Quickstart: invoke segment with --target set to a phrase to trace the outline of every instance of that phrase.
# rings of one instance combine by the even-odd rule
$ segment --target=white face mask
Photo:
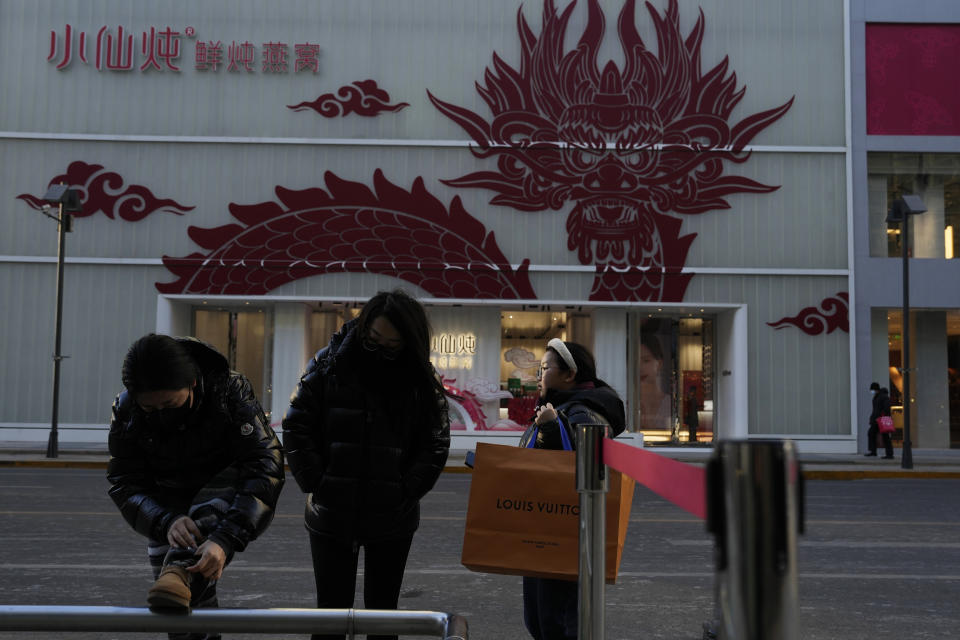
[[[870,390],[871,395],[875,395],[876,394],[876,390]]]

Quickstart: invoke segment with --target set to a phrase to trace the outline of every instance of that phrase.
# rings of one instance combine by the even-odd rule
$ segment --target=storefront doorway
[[[676,315],[637,313],[631,320],[631,356],[632,368],[631,403],[634,428],[643,433],[645,446],[711,446],[715,437],[714,418],[715,413],[714,320],[712,316]]]
[[[246,310],[194,308],[192,321],[194,326],[191,335],[210,344],[226,357],[231,369],[243,373],[250,381],[256,396],[269,417],[272,398],[270,349],[272,344],[271,315],[262,308]]]

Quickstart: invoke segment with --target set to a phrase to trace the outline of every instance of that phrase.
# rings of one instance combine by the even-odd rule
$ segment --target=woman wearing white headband
[[[595,361],[591,353],[583,345],[554,338],[549,341],[538,371],[539,402],[534,422],[521,437],[520,446],[549,449],[565,449],[561,429],[566,432],[568,442],[574,447],[574,425],[584,423],[609,425],[611,438],[625,429],[625,415],[623,403],[615,391],[606,383],[597,377]],[[534,640],[576,640],[578,628],[577,582],[523,577],[524,623]]]

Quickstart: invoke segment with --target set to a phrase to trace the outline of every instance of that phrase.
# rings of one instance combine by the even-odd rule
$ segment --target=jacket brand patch
[[[241,435],[245,436],[249,436],[253,433],[254,429],[253,425],[248,423],[244,423],[240,428]]]

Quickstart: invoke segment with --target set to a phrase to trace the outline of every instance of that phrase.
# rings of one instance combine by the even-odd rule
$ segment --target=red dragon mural
[[[332,272],[369,272],[394,276],[421,287],[434,297],[526,299],[536,298],[528,278],[528,259],[514,270],[497,245],[493,234],[464,210],[458,197],[447,208],[426,190],[422,179],[416,178],[410,192],[393,184],[377,169],[373,181],[375,191],[360,183],[344,181],[328,171],[325,175],[326,189],[292,190],[276,187],[278,201],[249,205],[230,204],[231,214],[241,223],[206,229],[190,226],[189,236],[209,253],[195,253],[183,258],[163,256],[164,265],[179,279],[155,285],[161,293],[185,293],[261,295],[296,279]]]
[[[731,113],[746,93],[725,59],[704,73],[701,69],[701,47],[705,26],[702,10],[689,34],[680,32],[678,2],[671,0],[663,15],[646,3],[657,37],[655,51],[642,41],[635,26],[635,0],[626,0],[616,24],[625,59],[623,67],[597,60],[606,20],[597,0],[587,0],[587,22],[575,48],[565,52],[563,45],[575,1],[559,13],[553,0],[544,0],[541,33],[534,34],[520,10],[516,16],[522,55],[517,69],[495,54],[478,91],[492,113],[491,120],[427,93],[434,106],[472,136],[476,157],[496,160],[496,167],[443,181],[454,188],[484,188],[494,192],[491,203],[525,211],[556,210],[573,205],[567,216],[568,247],[582,264],[596,266],[591,300],[682,301],[691,275],[682,272],[694,234],[682,234],[683,216],[730,207],[725,197],[739,193],[764,193],[778,189],[740,176],[723,175],[727,165],[749,160],[748,142],[787,112],[794,100],[731,123]],[[276,186],[277,202],[228,206],[237,223],[209,229],[189,227],[188,234],[205,252],[163,259],[176,281],[156,284],[160,292],[259,295],[302,277],[341,271],[380,273],[403,279],[437,297],[535,299],[525,259],[516,269],[500,250],[492,234],[454,198],[446,208],[417,177],[409,191],[389,182],[378,169],[371,187],[325,173],[325,187],[295,191]],[[123,179],[97,165],[72,163],[67,182],[108,195],[97,207],[108,215],[136,221],[158,209],[180,213],[190,209],[170,200],[159,200],[138,184],[121,193],[112,183]],[[373,81],[359,81],[330,114],[340,116],[364,106],[359,94],[381,98],[378,108],[399,109]],[[326,96],[292,107],[323,109]],[[91,215],[93,202],[87,197],[83,215]]]
[[[764,193],[778,189],[740,176],[724,176],[724,162],[744,163],[751,154],[744,148],[761,131],[788,112],[793,100],[730,124],[733,109],[745,95],[725,59],[705,73],[701,73],[701,44],[705,27],[703,12],[687,36],[680,31],[678,3],[672,0],[663,16],[646,3],[657,37],[656,53],[647,48],[634,24],[635,2],[627,0],[618,18],[617,31],[626,59],[622,70],[611,61],[600,67],[597,54],[604,32],[604,16],[597,0],[588,0],[588,23],[574,50],[563,52],[563,44],[574,1],[559,15],[552,0],[545,0],[541,34],[536,36],[518,10],[521,61],[517,70],[494,53],[492,66],[477,89],[494,116],[489,121],[477,113],[440,100],[428,91],[429,98],[440,111],[460,125],[478,145],[473,154],[480,158],[497,158],[496,170],[480,171],[443,182],[454,187],[488,189],[496,192],[490,203],[528,211],[555,209],[574,202],[567,219],[568,245],[582,264],[595,264],[597,273],[590,297],[594,300],[643,300],[682,301],[690,276],[680,274],[695,234],[681,235],[681,219],[676,216],[729,208],[726,196],[737,193]]]

